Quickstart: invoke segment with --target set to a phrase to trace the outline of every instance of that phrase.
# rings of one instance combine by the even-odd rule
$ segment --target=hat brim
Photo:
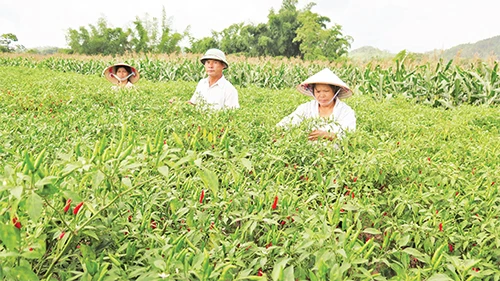
[[[351,89],[336,75],[330,70],[330,69],[326,68],[310,77],[303,82],[297,85],[296,89],[301,93],[308,96],[314,97],[313,90],[313,85],[318,84],[323,84],[335,86],[340,87],[340,91],[337,97],[340,99],[350,98],[353,94]]]
[[[228,65],[227,61],[223,60],[219,57],[210,55],[207,55],[203,56],[200,60],[202,64],[205,64],[205,61],[210,59],[212,60],[216,60],[222,62],[224,65],[225,66],[224,69],[227,69],[229,65]]]
[[[115,74],[116,70],[116,68],[121,66],[125,66],[130,68],[133,74],[129,79],[130,82],[134,84],[140,79],[140,75],[136,68],[124,63],[118,63],[108,67],[107,66],[103,72],[104,77],[110,82],[114,84],[119,84],[119,81],[112,75],[110,74]]]
[[[314,97],[312,85],[313,87],[313,84],[324,84],[336,86],[340,87],[340,91],[337,97],[340,99],[343,99],[351,97],[353,95],[352,91],[348,88],[346,88],[343,86],[330,83],[320,82],[316,82],[318,83],[305,84],[303,83],[296,86],[296,89],[301,93],[307,96]]]

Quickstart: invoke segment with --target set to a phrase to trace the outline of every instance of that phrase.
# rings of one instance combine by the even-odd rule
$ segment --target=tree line
[[[95,54],[112,55],[123,54],[127,52],[142,53],[162,53],[169,54],[183,51],[189,53],[202,53],[211,48],[219,48],[227,54],[236,54],[253,57],[264,56],[271,56],[298,57],[308,60],[315,60],[319,59],[334,60],[346,54],[352,41],[350,36],[343,35],[341,26],[337,24],[327,28],[330,18],[311,11],[316,3],[310,3],[301,9],[297,8],[298,0],[283,0],[282,5],[278,12],[270,10],[267,23],[254,24],[236,23],[219,32],[213,31],[212,36],[196,39],[189,34],[189,28],[182,33],[173,31],[163,8],[161,22],[156,18],[151,19],[147,17],[142,19],[138,17],[132,23],[133,27],[126,29],[109,27],[105,19],[101,18],[96,25],[90,25],[89,28],[69,29],[66,38],[72,52],[80,54],[95,55]],[[181,48],[180,44],[182,40],[190,42],[187,47]]]
[[[189,53],[203,53],[210,48],[219,48],[227,54],[236,54],[251,57],[269,56],[274,57],[296,57],[307,60],[335,60],[347,54],[353,38],[342,33],[342,27],[337,24],[327,27],[331,20],[311,10],[316,4],[311,2],[301,9],[297,8],[298,0],[283,0],[281,7],[277,12],[273,9],[269,11],[267,23],[254,24],[236,23],[231,25],[220,32],[212,31],[212,36],[197,39],[190,35],[188,27],[182,34],[173,30],[163,7],[161,20],[155,17],[151,18],[147,15],[142,18],[137,17],[129,28],[110,27],[104,17],[100,18],[95,25],[83,26],[77,29],[67,29],[66,40],[69,47],[66,51],[70,53],[90,55],[122,55],[126,53],[149,53],[168,54],[184,52]],[[188,42],[187,46],[181,47],[182,42]]]

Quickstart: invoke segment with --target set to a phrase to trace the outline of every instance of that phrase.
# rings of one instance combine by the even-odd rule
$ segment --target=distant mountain
[[[475,43],[463,44],[444,50],[435,50],[422,54],[431,57],[436,57],[448,60],[458,57],[463,58],[479,58],[484,59],[491,58],[500,59],[500,35],[494,37],[482,40]],[[366,46],[350,51],[348,57],[352,59],[365,61],[375,59],[395,58],[396,54],[381,50],[377,48],[369,46]]]
[[[389,53],[391,52],[381,50],[377,48],[369,46],[364,46],[349,52],[348,57],[357,60],[363,60],[380,59],[391,58],[395,56],[395,54]]]
[[[445,50],[436,50],[429,53],[429,54],[433,54],[448,60],[452,59],[456,57],[467,58],[473,58],[477,57],[483,59],[494,57],[496,57],[496,59],[500,59],[500,35],[487,39],[481,40],[475,43],[464,44],[458,45],[449,49]]]

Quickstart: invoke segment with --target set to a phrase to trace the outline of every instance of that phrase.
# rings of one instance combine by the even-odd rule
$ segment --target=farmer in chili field
[[[123,63],[118,63],[108,67],[103,71],[103,74],[107,80],[114,84],[112,87],[113,90],[126,89],[133,88],[135,83],[139,80],[140,76],[138,71],[133,67],[127,64]]]
[[[223,52],[218,49],[209,49],[200,60],[203,65],[204,65],[207,77],[200,80],[193,95],[187,103],[194,105],[203,104],[215,110],[224,109],[239,108],[238,93],[236,89],[223,75],[223,70],[228,68],[229,65]]]
[[[352,96],[352,91],[342,80],[329,69],[325,68],[307,79],[297,86],[297,90],[303,94],[312,97],[313,100],[300,105],[295,111],[281,120],[277,125],[281,127],[297,126],[304,121],[310,119],[314,119],[314,125],[308,136],[308,140],[316,140],[321,139],[334,140],[343,136],[348,131],[354,131],[356,128],[356,119],[354,110],[348,105],[341,100]]]

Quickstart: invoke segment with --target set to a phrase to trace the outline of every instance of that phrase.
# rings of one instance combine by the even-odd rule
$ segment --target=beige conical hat
[[[108,67],[107,66],[103,72],[103,74],[107,80],[114,84],[118,84],[119,81],[111,74],[116,74],[116,71],[119,66],[125,66],[130,68],[132,72],[133,75],[129,78],[129,81],[134,84],[140,79],[140,76],[138,71],[133,67],[125,63],[118,63]]]
[[[352,96],[352,92],[350,88],[336,75],[330,70],[330,69],[326,68],[310,77],[296,87],[298,91],[305,95],[310,96],[314,98],[312,84],[328,84],[341,87],[338,97],[340,99],[348,98]]]
[[[226,59],[225,53],[220,50],[214,48],[212,49],[207,50],[203,57],[200,60],[202,64],[204,64],[206,60],[211,59],[220,61],[224,63],[225,65],[224,69],[228,68],[229,65]]]

